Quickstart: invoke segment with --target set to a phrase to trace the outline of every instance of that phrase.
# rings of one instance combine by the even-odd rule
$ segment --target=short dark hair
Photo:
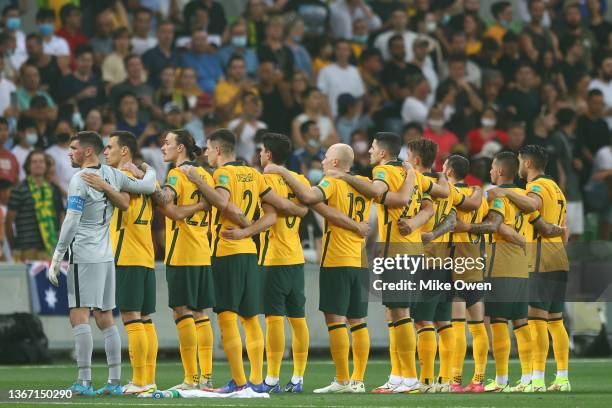
[[[395,158],[399,155],[401,147],[401,138],[396,133],[390,132],[379,132],[374,135],[373,140],[376,140],[378,145],[383,149],[386,150],[391,157]]]
[[[532,145],[526,145],[522,147],[518,150],[519,155],[529,159],[533,162],[536,169],[539,170],[544,170],[548,162],[548,154],[544,148],[539,145]]]
[[[142,6],[139,6],[134,12],[134,16],[145,13],[146,14],[150,14],[148,15],[153,16],[153,14],[152,10],[146,7]]]
[[[309,131],[310,127],[317,124],[315,121],[311,120],[307,120],[301,124],[299,130],[300,130],[300,134],[303,135],[307,133]]]
[[[245,62],[245,58],[242,56],[238,54],[233,54],[228,61],[226,68],[229,68],[234,61],[238,60],[243,62],[244,64]]]
[[[35,39],[38,43],[42,44],[42,37],[37,33],[31,33],[26,36],[26,41],[30,41],[31,39]]]
[[[75,53],[75,57],[77,58],[84,54],[89,53],[94,54],[94,51],[92,46],[88,44],[79,44],[76,48]]]
[[[221,128],[214,131],[208,138],[209,141],[219,143],[224,152],[229,153],[233,153],[235,148],[236,142],[236,137],[234,133],[230,130],[225,128]]]
[[[563,127],[568,125],[577,117],[576,113],[573,109],[569,108],[562,108],[557,111],[556,116],[557,123],[559,127]]]
[[[417,131],[421,134],[423,134],[424,130],[422,125],[418,122],[414,121],[412,121],[405,124],[402,129],[402,133],[406,133],[409,130],[413,129]]]
[[[103,151],[104,147],[102,140],[98,133],[93,131],[79,131],[76,135],[72,136],[71,141],[77,140],[81,146],[88,146],[93,148],[97,156]]]
[[[272,160],[275,164],[283,165],[287,162],[291,155],[292,151],[292,147],[290,139],[286,135],[278,133],[266,132],[263,136],[262,140],[264,147],[267,151],[271,152]]]
[[[139,59],[142,63],[142,59],[139,55],[131,53],[132,54],[128,54],[124,59],[124,64],[127,68],[128,63],[133,59]]]
[[[457,154],[453,154],[447,157],[447,164],[454,173],[457,180],[462,180],[466,177],[469,172],[470,168],[470,163],[468,159],[464,156]]]
[[[302,93],[302,97],[303,99],[307,99],[311,94],[316,92],[320,93],[322,91],[318,88],[313,86],[308,86]]]
[[[379,57],[382,61],[382,53],[377,48],[371,47],[366,49],[361,53],[359,60],[360,63],[362,63],[369,59],[375,57]]]
[[[591,97],[598,96],[603,97],[603,92],[599,89],[595,89],[588,90],[587,99],[590,99]]]
[[[173,130],[170,130],[166,133],[171,133],[176,135],[176,141],[177,145],[182,144],[185,148],[190,159],[193,160],[202,153],[202,149],[198,146],[197,146],[193,137],[190,132],[186,129],[177,129]]]
[[[2,16],[5,17],[8,13],[8,12],[13,10],[18,11],[19,11],[19,9],[16,5],[12,4],[9,4],[2,9]]]
[[[138,145],[136,136],[132,132],[126,131],[114,131],[110,133],[110,137],[117,137],[118,144],[122,147],[127,147],[129,151],[132,158],[135,157],[138,152]]]
[[[511,3],[507,1],[501,1],[494,3],[491,7],[490,11],[494,18],[497,19],[500,13],[501,14],[507,7],[511,7]]]
[[[515,178],[518,172],[518,168],[519,164],[517,156],[513,152],[509,151],[503,151],[497,153],[494,157],[494,159],[504,170],[506,172],[513,178]]]
[[[65,24],[66,19],[69,17],[72,12],[76,10],[81,10],[77,6],[71,3],[68,3],[63,5],[60,9],[60,19],[62,24]]]
[[[425,168],[429,168],[433,165],[435,158],[437,154],[438,148],[437,144],[432,141],[428,139],[421,138],[421,139],[412,140],[407,144],[407,148],[414,154],[418,156],[421,160],[422,164]]]
[[[459,54],[455,53],[448,56],[447,63],[449,66],[453,63],[461,63],[465,65],[466,65],[468,60],[466,56],[463,54]]]
[[[55,19],[55,13],[53,9],[47,8],[41,7],[43,8],[39,8],[37,12],[35,17],[36,21],[39,21],[51,19]]]
[[[400,34],[393,34],[387,41],[387,49],[390,50],[393,42],[401,40],[402,41],[404,41],[404,39],[402,35]]]

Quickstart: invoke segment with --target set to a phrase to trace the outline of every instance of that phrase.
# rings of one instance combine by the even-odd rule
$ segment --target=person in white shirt
[[[295,118],[292,123],[292,140],[296,149],[305,147],[306,142],[303,138],[300,128],[306,121],[313,121],[318,125],[321,145],[325,148],[339,142],[333,120],[325,113],[323,96],[318,88],[312,87],[308,87],[302,94],[302,98],[304,111]]]
[[[3,25],[9,35],[13,36],[15,40],[14,44],[14,48],[9,49],[10,55],[9,59],[13,67],[18,70],[23,63],[29,58],[26,49],[26,36],[21,29],[21,21],[19,9],[16,5],[7,5],[2,11],[2,19]]]
[[[69,155],[70,135],[69,133],[59,133],[55,135],[56,142],[44,152],[54,159],[57,178],[59,186],[63,191],[67,191],[71,177],[79,170],[72,167]]]
[[[38,141],[38,136],[35,122],[32,119],[25,117],[19,119],[17,124],[16,143],[11,151],[19,164],[19,182],[25,179],[26,174],[23,166],[29,153],[31,152]]]
[[[430,94],[431,90],[429,83],[423,75],[416,75],[408,79],[408,88],[410,91],[410,95],[404,101],[401,112],[403,123],[416,122],[422,125],[426,123],[428,112],[430,107],[427,102],[428,96]]]
[[[600,77],[591,80],[588,88],[589,90],[596,89],[600,90],[603,94],[606,107],[605,110],[605,119],[609,128],[612,128],[612,56],[608,56],[601,61],[600,70]]]
[[[16,88],[15,84],[11,81],[0,76],[0,116],[5,116],[4,111],[11,106],[10,96],[12,92],[16,92]],[[2,72],[4,68],[4,57],[0,55],[0,72]]]
[[[365,91],[364,85],[359,72],[357,68],[349,64],[349,60],[351,55],[351,45],[347,40],[341,39],[336,42],[335,51],[336,61],[320,70],[317,82],[317,86],[323,93],[327,95],[332,114],[335,117],[337,113],[337,100],[338,96],[344,93],[349,93],[357,99],[364,95]]]
[[[59,58],[62,57],[69,58],[70,54],[70,49],[67,41],[63,38],[54,35],[55,29],[54,20],[55,22],[55,15],[52,9],[40,8],[36,15],[36,23],[40,34],[43,39],[43,52],[46,54],[55,56]]]
[[[353,35],[353,24],[356,20],[361,19],[365,20],[368,25],[369,31],[374,31],[380,28],[382,24],[380,17],[374,13],[364,0],[337,0],[330,5],[331,19],[330,24],[334,38],[352,39]]]
[[[255,153],[255,136],[258,130],[266,128],[266,124],[258,120],[262,112],[262,102],[257,94],[250,92],[244,92],[241,99],[242,108],[242,112],[241,116],[232,120],[228,124],[228,129],[232,130],[236,136],[236,149],[235,147],[236,156],[243,159],[250,164]]]
[[[151,34],[151,24],[153,16],[151,10],[144,7],[137,9],[134,16],[133,27],[133,36],[131,40],[132,48],[132,52],[140,56],[141,55],[148,50],[156,46],[158,41],[156,37]]]
[[[406,61],[409,61],[413,59],[413,43],[418,36],[415,32],[408,30],[408,18],[404,9],[400,8],[391,13],[390,21],[391,29],[380,34],[375,38],[374,46],[380,50],[385,61],[390,58],[390,52],[388,48],[388,41],[393,35],[398,34],[404,38],[404,42],[406,54]]]

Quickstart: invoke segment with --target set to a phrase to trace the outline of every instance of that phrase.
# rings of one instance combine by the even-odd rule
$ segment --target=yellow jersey
[[[271,189],[266,183],[263,175],[253,168],[240,161],[234,161],[225,164],[214,171],[213,177],[216,188],[228,191],[230,196],[229,202],[240,208],[247,219],[252,220],[256,212],[261,197],[268,193]],[[215,209],[215,227],[213,231],[213,256],[219,257],[237,254],[257,254],[255,243],[251,237],[238,240],[229,240],[222,237],[221,232],[227,229],[240,228],[236,224],[225,217],[219,210]]]
[[[481,223],[488,213],[489,207],[484,195],[481,200],[481,204],[477,210],[469,211],[465,211],[458,208],[456,209],[457,213],[457,219],[462,221],[467,224]],[[452,233],[452,243],[470,243],[477,244],[487,237],[486,236],[464,232]],[[457,183],[455,186],[459,192],[463,194],[467,197],[472,195],[474,191],[473,187],[469,186],[464,183]]]
[[[365,239],[356,233],[326,222],[323,240],[323,251],[321,261],[321,267],[367,267],[367,256],[365,252]],[[368,222],[372,200],[365,197],[346,182],[334,178],[324,177],[317,186],[323,194],[327,204],[345,214],[350,218],[358,222]],[[365,177],[357,176],[362,179],[369,180]]]
[[[549,223],[558,225],[562,225],[566,218],[567,201],[563,193],[555,181],[547,175],[540,175],[527,184],[526,189],[528,193],[532,193],[540,197],[542,204],[539,211],[544,220]],[[544,237],[535,232],[533,236],[536,242],[536,252],[538,253],[534,271],[539,272],[569,271],[569,263],[562,236],[552,237]]]
[[[149,268],[154,268],[154,251],[151,227],[153,212],[153,206],[151,197],[141,194],[130,194],[130,201],[129,208],[124,211],[115,208],[110,226],[110,236],[115,255],[115,264],[118,266],[141,266]],[[132,173],[128,171],[122,172],[132,178]]]
[[[211,264],[210,254],[210,246],[207,235],[210,219],[210,212],[202,210],[182,220],[166,220],[166,255],[165,262],[167,266],[207,266]],[[165,186],[173,190],[175,194],[174,205],[183,206],[196,204],[201,201],[202,195],[196,185],[188,179],[186,175],[178,167],[169,171]],[[203,168],[192,162],[186,162],[180,165],[188,164],[194,166],[205,182],[212,187],[214,185],[210,174]]]
[[[288,265],[303,264],[304,260],[301,242],[299,235],[299,229],[301,218],[296,216],[285,216],[278,213],[277,222],[266,231],[260,234],[261,247],[259,261],[260,265],[268,266],[279,265]],[[296,203],[298,203],[296,196],[286,183],[282,176],[275,174],[263,174],[264,179],[275,193]],[[292,172],[290,173],[305,186],[310,188],[310,184],[306,178],[302,175]]]
[[[423,174],[415,170],[415,184],[409,205],[402,208],[390,208],[384,205],[386,193],[380,198],[376,200],[379,205],[377,205],[378,217],[378,240],[387,246],[391,243],[422,243],[419,229],[407,235],[401,235],[399,231],[398,222],[401,218],[412,218],[418,213],[423,199],[430,199],[429,194],[433,185],[431,180],[423,176]],[[388,187],[388,191],[395,192],[399,191],[406,177],[406,172],[400,161],[390,161],[383,165],[376,166],[372,171],[373,181],[378,180],[384,182]],[[423,252],[417,250],[418,254]]]

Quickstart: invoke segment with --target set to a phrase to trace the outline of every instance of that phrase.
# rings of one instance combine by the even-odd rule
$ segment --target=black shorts
[[[546,311],[550,313],[561,313],[564,308],[565,298],[567,287],[568,271],[555,271],[553,272],[537,272],[530,273],[529,280],[529,306]]]

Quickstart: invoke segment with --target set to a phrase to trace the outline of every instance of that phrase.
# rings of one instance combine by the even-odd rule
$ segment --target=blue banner
[[[68,315],[67,280],[66,274],[69,266],[68,262],[62,262],[60,268],[61,272],[58,277],[59,285],[58,287],[53,286],[48,279],[48,271],[49,263],[45,261],[37,261],[26,264],[30,285],[32,308],[33,314],[46,315]]]

